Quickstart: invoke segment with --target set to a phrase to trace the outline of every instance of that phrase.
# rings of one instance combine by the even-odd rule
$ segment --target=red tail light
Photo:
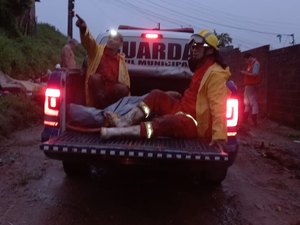
[[[142,36],[142,38],[151,39],[161,39],[162,37],[162,35],[161,34],[151,33],[144,33],[140,36]]]
[[[227,108],[226,112],[227,124],[227,128],[233,128],[237,127],[238,119],[238,99],[229,98],[231,99],[227,99]],[[236,135],[236,131],[229,131],[228,134],[228,136],[234,136]]]
[[[45,96],[44,111],[45,116],[44,125],[57,126],[58,124],[57,118],[59,114],[60,100],[60,90],[58,89],[47,88],[45,92]]]
[[[47,96],[56,97],[60,97],[60,90],[58,89],[47,88],[45,94]]]

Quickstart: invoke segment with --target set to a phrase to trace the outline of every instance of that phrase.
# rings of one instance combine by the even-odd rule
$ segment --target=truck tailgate
[[[199,161],[221,161],[228,162],[228,153],[212,148],[198,139],[176,139],[166,138],[148,139],[126,138],[122,138],[105,140],[101,140],[98,133],[82,133],[71,131],[66,131],[61,136],[55,137],[41,144],[39,148],[46,153],[65,154],[96,155],[106,157],[122,157],[143,158],[170,159]]]

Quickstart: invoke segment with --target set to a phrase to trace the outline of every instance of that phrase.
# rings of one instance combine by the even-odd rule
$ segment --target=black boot
[[[248,120],[249,114],[249,112],[244,112],[242,120],[242,124],[246,125]]]

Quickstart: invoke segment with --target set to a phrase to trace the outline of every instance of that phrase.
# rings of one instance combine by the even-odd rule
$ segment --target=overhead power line
[[[176,10],[174,10],[168,7],[168,8],[164,6],[160,5],[160,7],[177,14],[178,15],[180,15],[191,18],[195,20],[204,22],[212,24],[217,25],[234,29],[247,31],[252,32],[264,34],[275,35],[281,34],[280,33],[270,32],[262,31],[254,29],[246,28],[239,26],[230,25],[222,23],[216,22],[206,19],[195,17],[195,16],[183,13]],[[289,34],[283,33],[280,35],[291,35]]]
[[[256,33],[255,38],[260,37],[260,43],[254,44],[256,45],[270,43],[276,41],[282,37],[292,38],[291,44],[295,44],[294,34],[283,32],[275,32],[279,28],[278,26],[274,27],[274,24],[267,24],[260,20],[255,20],[255,18],[248,18],[248,20],[244,17],[231,14],[226,12],[218,14],[224,18],[218,18],[221,20],[217,21],[215,15],[217,10],[205,6],[201,3],[195,1],[191,1],[187,4],[182,5],[175,1],[171,7],[168,0],[162,0],[158,1],[150,0],[145,1],[141,0],[130,1],[128,0],[121,0],[119,1],[111,1],[110,4],[114,4],[119,8],[124,10],[123,12],[130,11],[137,15],[141,15],[144,19],[146,18],[151,21],[158,23],[164,22],[178,26],[191,26],[199,28],[213,25],[212,29],[216,28],[219,29],[223,27],[232,29],[242,32],[244,31]],[[269,30],[276,30],[273,32],[259,29],[259,26],[268,26]],[[245,37],[234,37],[245,40]],[[283,25],[283,24],[277,23],[277,25]],[[287,25],[293,25],[291,24],[284,24]],[[173,6],[178,8],[172,8]]]

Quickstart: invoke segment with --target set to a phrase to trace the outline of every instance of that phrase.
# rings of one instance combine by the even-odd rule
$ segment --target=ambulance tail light
[[[45,92],[44,112],[44,125],[53,126],[58,126],[59,111],[60,105],[60,99],[61,93],[59,89],[51,88],[47,88]]]
[[[227,108],[226,112],[227,124],[227,135],[230,136],[236,136],[237,132],[238,116],[238,99],[234,98],[231,98],[227,99]]]
[[[142,38],[147,39],[157,40],[158,39],[162,39],[162,35],[161,34],[153,33],[143,33],[141,36]]]

